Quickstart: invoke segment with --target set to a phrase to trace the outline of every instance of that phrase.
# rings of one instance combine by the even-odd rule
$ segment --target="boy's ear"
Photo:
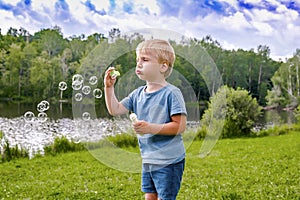
[[[163,63],[161,69],[162,74],[163,73],[167,71],[168,67],[167,63]]]

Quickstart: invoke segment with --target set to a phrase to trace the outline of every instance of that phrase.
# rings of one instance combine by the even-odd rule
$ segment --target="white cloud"
[[[19,22],[17,18],[15,18],[11,12],[3,10],[0,10],[0,16],[4,16],[0,18],[1,30],[2,33],[5,34],[6,34],[8,30],[10,27],[15,28],[16,28],[20,27],[21,23]]]
[[[260,22],[256,21],[252,21],[251,23],[257,31],[256,32],[257,35],[266,36],[270,36],[271,38],[274,32],[273,28],[267,23]]]
[[[266,22],[274,20],[281,20],[282,16],[282,15],[275,13],[265,10],[257,9],[253,9],[252,14],[252,20],[254,20],[260,22]]]
[[[247,9],[239,5],[238,1],[232,0],[219,0],[228,4],[222,8],[225,12],[215,11],[214,13],[213,8],[204,6],[202,10],[192,4],[191,1],[180,1],[180,7],[175,7],[172,13],[161,13],[161,9],[165,12],[169,10],[161,7],[163,3],[158,4],[158,1],[131,0],[115,0],[116,5],[113,11],[109,0],[90,0],[90,3],[94,5],[96,11],[105,11],[107,15],[101,15],[89,9],[85,4],[86,0],[65,0],[69,7],[70,14],[63,10],[59,11],[55,10],[55,4],[59,0],[32,0],[30,8],[21,10],[22,15],[17,17],[13,15],[13,10],[7,11],[0,8],[0,21],[2,33],[6,33],[9,27],[17,28],[23,27],[31,33],[38,31],[43,28],[50,28],[56,25],[61,27],[65,37],[84,34],[89,35],[96,32],[107,34],[113,28],[120,28],[122,33],[145,28],[151,28],[168,29],[185,35],[189,37],[195,37],[201,39],[210,34],[215,40],[219,41],[224,48],[243,48],[247,49],[254,48],[261,44],[269,46],[271,50],[271,55],[276,57],[290,55],[298,48],[300,48],[300,26],[299,11],[287,8],[284,4],[277,0],[267,0],[276,10],[263,9],[263,4],[258,0],[249,0],[245,1],[258,8]],[[18,6],[21,0],[2,0],[0,2],[14,6]],[[124,11],[124,3],[127,5],[133,5],[128,12]],[[295,1],[295,3],[300,5],[300,0]]]
[[[228,50],[236,49],[234,50],[236,50],[240,48],[240,47],[225,40],[221,40],[220,42],[222,46],[222,48],[224,48]]]
[[[100,0],[102,1],[96,0],[91,0],[91,2],[94,6],[95,4],[96,10],[100,10],[99,11],[103,9],[104,10],[107,12],[109,9],[110,5],[109,0]]]
[[[226,17],[223,17],[220,21],[222,25],[222,27],[227,28],[225,29],[230,29],[234,31],[238,31],[242,29],[249,28],[250,28],[250,25],[245,18],[244,14],[240,12],[236,12],[234,15]]]
[[[258,5],[262,3],[261,0],[244,0],[245,3],[255,4]]]
[[[91,17],[92,13],[91,11],[88,11],[87,7],[84,5],[79,1],[66,0],[67,4],[68,2],[70,12],[72,17],[79,22],[83,24],[84,24],[88,23],[86,19]]]
[[[20,0],[2,0],[2,2],[4,2],[6,4],[16,5]]]
[[[136,0],[135,3],[137,6],[138,4],[137,8],[140,8],[142,5],[142,7],[144,6],[148,8],[150,8],[148,9],[152,12],[150,13],[158,14],[160,11],[159,7],[156,2],[157,1],[150,1],[140,0]]]
[[[34,11],[39,12],[41,13],[45,11],[45,8],[50,11],[53,12],[55,12],[54,7],[56,1],[54,0],[41,1],[33,0],[31,4],[32,10],[36,10]]]

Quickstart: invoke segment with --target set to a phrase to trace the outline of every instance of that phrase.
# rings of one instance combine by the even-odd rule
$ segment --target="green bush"
[[[81,151],[86,150],[85,146],[83,144],[79,143],[74,143],[73,141],[69,141],[66,137],[62,136],[64,137],[58,137],[55,139],[53,144],[49,146],[44,147],[45,153],[46,154],[54,155],[58,153],[63,153],[70,152]]]
[[[259,131],[259,132],[251,134],[254,136],[258,136],[260,137],[267,136],[275,136],[287,134],[291,131],[294,130],[298,129],[297,128],[297,126],[293,125],[286,124],[279,126],[275,126],[271,128]]]
[[[214,129],[218,130],[222,129],[222,137],[225,138],[235,137],[250,136],[251,134],[251,130],[255,125],[258,119],[261,114],[261,108],[258,104],[255,98],[252,98],[248,91],[239,88],[235,89],[224,86],[222,86],[215,95],[211,97],[210,102],[208,108],[205,112],[201,120],[201,125]]]
[[[137,135],[123,133],[122,134],[118,134],[114,136],[111,136],[107,137],[108,140],[118,147],[122,148],[123,147],[137,147],[138,145],[138,140],[136,136]]]
[[[197,132],[195,139],[199,140],[204,139],[207,133],[207,130],[205,126],[203,127],[198,129]]]
[[[15,159],[28,157],[28,153],[27,151],[23,149],[19,149],[18,146],[12,147],[10,147],[9,142],[6,140],[5,142],[3,154],[1,154],[1,163],[8,161],[14,160]]]
[[[299,124],[300,120],[300,104],[294,111],[295,116]]]

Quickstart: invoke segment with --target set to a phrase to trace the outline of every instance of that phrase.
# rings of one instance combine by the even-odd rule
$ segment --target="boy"
[[[145,194],[145,200],[159,200],[176,199],[180,186],[185,163],[185,151],[181,135],[184,131],[186,126],[186,114],[187,114],[183,97],[179,89],[166,81],[166,78],[171,74],[173,65],[175,60],[175,54],[173,48],[167,41],[155,39],[141,42],[137,47],[136,52],[137,57],[136,74],[140,79],[145,81],[147,84],[136,89],[120,102],[119,102],[114,93],[114,86],[116,79],[110,76],[110,72],[114,70],[112,66],[105,72],[104,85],[105,99],[108,110],[111,115],[119,115],[124,114],[130,111],[137,115],[138,121],[133,123],[133,127],[138,136],[139,145],[142,158],[142,190]]]

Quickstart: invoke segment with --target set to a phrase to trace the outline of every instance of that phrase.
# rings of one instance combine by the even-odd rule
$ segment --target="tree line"
[[[108,64],[118,66],[118,68],[123,74],[131,68],[135,67],[135,47],[139,42],[143,40],[143,35],[136,33],[132,35],[122,35],[120,30],[116,28],[111,29],[107,37],[102,33],[97,33],[87,36],[83,34],[78,36],[75,35],[67,38],[63,37],[60,27],[56,27],[43,29],[33,34],[33,35],[23,28],[10,28],[6,34],[0,34],[0,98],[33,101],[38,101],[42,99],[55,99],[59,98],[59,94],[58,85],[60,81],[65,81],[71,86],[72,75],[79,72],[81,66],[92,51],[96,48],[111,48],[110,54],[112,53],[123,44],[129,48],[124,55],[120,55],[117,59]],[[181,41],[170,41],[176,52],[197,51],[198,47],[204,48],[216,66],[220,74],[220,77],[225,85],[234,88],[241,88],[247,90],[252,97],[256,98],[259,104],[264,106],[285,107],[288,105],[298,104],[298,99],[300,95],[299,71],[300,55],[300,51],[297,49],[295,55],[285,61],[275,61],[270,58],[270,47],[263,45],[259,45],[256,49],[246,50],[241,49],[235,50],[229,50],[223,49],[219,42],[215,40],[210,36],[206,36],[201,39],[184,39]],[[207,73],[208,68],[203,68],[203,74],[199,74],[196,69],[191,66],[196,64],[188,61],[183,57],[179,55],[176,59],[174,67],[178,72],[184,76],[191,85],[196,95],[199,102],[206,102],[212,94],[210,90],[215,83],[208,83],[202,75]],[[72,97],[72,90],[64,91],[64,97]],[[197,61],[198,54],[194,53],[195,58],[189,59]]]

